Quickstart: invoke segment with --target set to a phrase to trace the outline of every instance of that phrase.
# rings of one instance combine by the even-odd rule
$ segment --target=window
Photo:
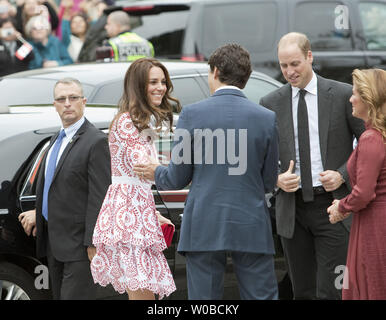
[[[275,4],[271,3],[243,3],[243,5],[236,3],[231,4],[211,5],[207,5],[204,10],[203,23],[202,46],[203,44],[202,52],[207,59],[215,49],[224,44],[234,42],[243,46],[253,53],[266,51],[271,49],[274,45],[276,32],[277,12],[277,8]]]
[[[386,50],[386,4],[378,2],[361,2],[359,5],[360,16],[362,21],[364,36],[366,40],[367,49],[372,50]]]
[[[182,106],[182,107],[186,105],[200,101],[206,97],[204,93],[197,82],[193,77],[188,77],[184,78],[173,78],[172,81],[174,89],[171,96],[178,98]]]
[[[110,104],[117,105],[122,95],[123,91],[123,80],[122,80],[115,82],[104,85],[100,88],[92,99],[92,103]]]
[[[335,12],[336,8],[342,4],[338,2],[323,2],[309,2],[299,3],[296,7],[294,21],[294,30],[306,34],[310,40],[312,49],[316,51],[332,50],[350,50],[353,48],[351,36],[350,24],[348,29],[340,28],[340,24],[336,23],[339,17]]]
[[[29,79],[17,78],[7,78],[0,81],[0,106],[21,105],[46,104],[52,104],[54,99],[53,94],[53,89],[57,80],[41,80],[34,78]],[[84,94],[87,98],[93,89],[94,88],[88,85],[83,85]]]
[[[47,151],[49,145],[49,141],[47,141],[38,153],[33,162],[33,164],[29,172],[24,184],[20,195],[25,197],[26,196],[33,196],[37,193],[35,191],[36,183],[37,173],[40,167],[41,163],[46,151]]]
[[[148,40],[153,44],[156,57],[180,58],[182,53],[182,45],[189,12],[187,9],[183,11],[167,12],[156,12],[156,14],[139,16],[131,16],[131,20],[133,24],[132,31]]]
[[[259,79],[254,78],[250,78],[247,83],[244,89],[243,90],[244,94],[246,95],[248,99],[258,104],[261,98],[271,92],[279,88],[275,85],[269,82]]]

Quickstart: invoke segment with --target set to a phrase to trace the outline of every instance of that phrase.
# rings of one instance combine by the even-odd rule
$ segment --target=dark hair
[[[237,86],[238,88],[243,89],[247,82],[252,71],[249,52],[241,46],[237,44],[228,44],[223,46],[216,49],[212,54],[209,59],[208,63],[212,73],[215,67],[219,70],[219,80],[224,84]]]
[[[9,22],[12,23],[14,27],[16,26],[16,22],[14,18],[10,17],[6,17],[8,18],[4,18],[0,19],[0,29],[5,23]]]
[[[162,124],[162,121],[169,121],[170,126],[170,130],[172,130],[173,120],[173,108],[172,101],[176,104],[177,112],[181,107],[179,100],[170,96],[173,89],[173,86],[166,68],[163,64],[156,59],[152,58],[141,58],[132,63],[126,73],[124,80],[124,91],[118,105],[119,109],[117,114],[112,122],[119,117],[122,113],[129,112],[132,120],[134,124],[140,132],[145,129],[148,129],[151,115],[153,115],[155,119],[155,124],[156,128],[160,128]],[[167,89],[160,105],[158,106],[151,106],[148,100],[147,89],[149,81],[149,72],[152,67],[158,67],[162,69],[165,76]]]
[[[86,25],[86,32],[88,31],[89,27],[89,18],[86,13],[85,13],[82,11],[75,13],[71,16],[70,23],[70,30],[71,28],[71,24],[74,18],[78,16],[82,18],[85,21]]]

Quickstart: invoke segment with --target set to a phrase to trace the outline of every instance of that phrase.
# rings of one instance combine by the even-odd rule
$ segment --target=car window
[[[158,57],[181,58],[183,40],[189,14],[189,10],[182,10],[184,11],[164,12],[156,12],[152,15],[134,16],[131,15],[132,31],[150,41],[154,47],[155,55]]]
[[[52,104],[53,100],[53,89],[57,80],[30,78],[26,79],[20,78],[5,78],[0,81],[0,106],[42,104]],[[87,98],[92,91],[94,87],[83,84],[84,94]]]
[[[351,50],[353,47],[353,43],[351,37],[351,29],[349,26],[345,30],[340,24],[336,23],[338,16],[335,12],[336,8],[343,3],[338,2],[322,1],[313,2],[301,2],[296,5],[294,20],[294,31],[305,33],[310,40],[312,49],[315,51],[334,50]]]
[[[26,180],[24,182],[20,196],[24,197],[28,196],[32,196],[36,195],[35,189],[36,187],[36,183],[37,173],[39,169],[42,162],[42,160],[47,150],[49,145],[49,141],[47,141],[40,150],[37,154],[37,155],[33,161],[33,165],[32,166],[29,170]]]
[[[234,42],[246,47],[251,52],[260,52],[268,50],[272,48],[274,44],[276,31],[277,11],[278,9],[275,3],[268,3],[245,3],[241,6],[237,3],[205,6],[203,17],[202,52],[207,59],[215,49],[224,44]]]
[[[250,78],[247,83],[244,89],[242,90],[249,100],[250,100],[258,104],[261,98],[271,92],[279,88],[275,85],[267,81],[255,78]]]
[[[123,81],[122,80],[115,82],[106,84],[102,86],[98,90],[91,100],[92,103],[99,103],[103,104],[104,103],[117,105],[120,98],[121,98],[123,91]]]
[[[378,2],[361,2],[359,5],[360,16],[362,21],[363,28],[365,39],[366,39],[367,49],[372,50],[386,50],[386,4]]]
[[[203,99],[207,97],[206,96],[200,87],[198,83],[194,77],[186,77],[182,78],[172,78],[172,81],[174,89],[172,96],[176,97],[181,103],[182,107],[192,103],[194,103]]]

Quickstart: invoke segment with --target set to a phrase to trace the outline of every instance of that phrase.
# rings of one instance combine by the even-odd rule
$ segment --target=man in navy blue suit
[[[181,189],[191,183],[182,222],[178,251],[186,256],[189,299],[221,299],[223,294],[224,276],[228,252],[231,255],[242,299],[278,299],[277,284],[274,271],[274,248],[270,218],[265,200],[265,193],[272,191],[277,181],[278,163],[278,139],[275,114],[267,109],[248,100],[242,92],[252,72],[249,53],[239,45],[229,44],[215,50],[208,62],[210,69],[208,80],[212,96],[200,102],[184,107],[180,115],[175,133],[171,161],[167,168],[158,164],[138,165],[134,169],[138,174],[150,179],[155,178],[157,189]]]

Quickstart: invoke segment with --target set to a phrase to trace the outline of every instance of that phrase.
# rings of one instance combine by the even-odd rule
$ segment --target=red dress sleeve
[[[340,212],[357,212],[366,207],[376,196],[376,191],[377,181],[384,162],[385,154],[384,142],[381,134],[377,130],[371,129],[363,133],[360,138],[358,145],[356,165],[353,173],[355,176],[355,182],[352,188],[352,192],[340,201],[338,208]]]

